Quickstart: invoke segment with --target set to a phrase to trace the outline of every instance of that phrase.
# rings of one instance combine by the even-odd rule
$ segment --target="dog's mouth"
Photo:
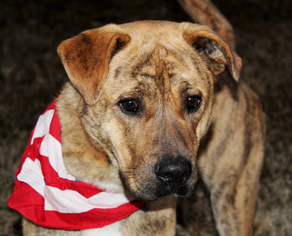
[[[129,185],[124,185],[125,188],[128,193],[136,199],[138,200],[147,201],[152,201],[160,199],[165,197],[172,196],[177,196],[186,198],[191,197],[193,192],[195,188],[195,183],[191,184],[183,184],[179,183],[175,184],[155,183],[150,183],[148,184],[139,186],[139,188],[135,189],[131,189],[127,186]]]
[[[175,159],[165,159],[156,164],[148,173],[142,171],[141,170],[139,174],[135,174],[136,177],[130,176],[125,176],[123,172],[120,172],[120,177],[124,186],[125,190],[129,193],[135,198],[139,200],[148,201],[156,200],[165,197],[173,195],[183,197],[190,197],[193,192],[197,178],[196,179],[197,174],[196,174],[192,165],[188,160],[181,158],[177,158]]]
[[[168,196],[174,195],[184,197],[189,197],[193,191],[191,190],[193,189],[192,186],[188,186],[187,184],[161,184],[156,187],[156,191],[155,193],[156,199],[159,199]]]

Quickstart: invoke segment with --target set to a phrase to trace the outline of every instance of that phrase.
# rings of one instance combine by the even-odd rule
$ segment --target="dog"
[[[56,102],[56,110],[60,121],[63,159],[66,171],[77,179],[97,187],[109,193],[117,194],[126,192],[132,198],[144,204],[127,217],[100,228],[76,230],[51,229],[39,226],[28,219],[23,220],[23,235],[196,235],[193,224],[187,224],[183,232],[177,229],[176,211],[178,198],[188,198],[195,194],[195,187],[198,180],[203,174],[210,177],[203,179],[210,193],[212,207],[217,229],[220,235],[252,235],[252,226],[264,150],[264,129],[263,114],[259,98],[240,78],[241,60],[231,46],[210,28],[199,24],[156,21],[143,21],[120,25],[110,24],[99,28],[86,31],[61,43],[58,48],[58,52],[69,78]]]

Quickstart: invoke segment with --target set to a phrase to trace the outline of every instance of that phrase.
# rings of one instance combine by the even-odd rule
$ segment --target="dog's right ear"
[[[129,43],[130,39],[129,35],[121,31],[119,27],[115,25],[108,25],[101,28],[86,31],[61,43],[58,48],[58,52],[66,71],[71,81],[81,94],[89,105],[94,105],[97,101],[104,82],[107,76],[110,62],[113,55],[119,50]]]
[[[184,26],[183,37],[190,45],[198,51],[203,58],[207,60],[212,72],[216,75],[222,72],[225,68],[227,66],[233,78],[237,81],[239,80],[241,67],[242,67],[242,61],[240,57],[235,53],[229,45],[214,32],[206,26],[196,24],[184,23],[183,26]]]

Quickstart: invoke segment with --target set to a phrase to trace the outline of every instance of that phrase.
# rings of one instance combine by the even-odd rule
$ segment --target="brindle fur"
[[[65,165],[69,173],[81,180],[94,184],[111,192],[119,192],[126,191],[138,199],[149,201],[144,207],[120,222],[119,235],[176,235],[176,214],[177,196],[190,197],[193,193],[194,187],[201,173],[207,176],[204,180],[210,192],[212,206],[219,235],[252,235],[252,225],[263,154],[263,139],[264,133],[263,116],[259,99],[243,81],[239,80],[241,61],[234,51],[208,27],[195,24],[165,22],[146,21],[119,25],[110,25],[97,29],[86,31],[79,35],[63,42],[57,49],[71,82],[66,84],[57,102],[57,108],[62,129],[62,146]],[[183,158],[191,164],[191,173],[188,180],[177,185],[179,189],[168,189],[158,180],[154,170],[157,164],[166,160]],[[45,229],[25,220],[23,229],[25,235],[86,235],[87,231],[68,231]],[[136,98],[142,108],[139,114],[131,115],[122,111],[119,106],[119,101],[126,98]],[[200,106],[196,112],[187,112],[186,107],[187,96],[199,95],[203,98]],[[179,225],[177,235],[196,235],[194,224],[188,224],[188,228],[182,230]],[[226,65],[229,70],[223,72]]]

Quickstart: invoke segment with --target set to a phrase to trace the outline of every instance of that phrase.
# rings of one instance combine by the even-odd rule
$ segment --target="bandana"
[[[98,188],[98,187],[78,180],[73,176],[68,173],[63,162],[61,140],[61,128],[55,106],[56,99],[45,111],[39,118],[36,125],[31,134],[29,142],[22,156],[20,168],[16,171],[15,186],[14,191],[8,201],[8,206],[16,210],[36,224],[44,227],[71,230],[77,230],[95,228],[99,228],[123,219],[129,216],[143,206],[146,202],[136,200],[127,193],[110,193]]]

